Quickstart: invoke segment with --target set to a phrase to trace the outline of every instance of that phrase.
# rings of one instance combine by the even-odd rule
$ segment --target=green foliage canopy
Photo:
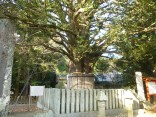
[[[114,39],[109,37],[105,35],[106,31],[111,32],[111,33],[116,32],[110,30],[115,16],[112,10],[113,5],[112,1],[106,0],[66,0],[31,0],[25,1],[21,0],[17,0],[15,5],[4,7],[1,6],[3,13],[8,17],[14,20],[18,26],[20,32],[24,31],[28,31],[32,37],[38,37],[45,40],[39,44],[52,51],[60,53],[68,57],[75,65],[78,71],[85,72],[92,72],[88,70],[90,67],[93,68],[93,65],[105,50],[108,44],[112,43]]]
[[[121,2],[122,0],[117,1],[119,2],[118,6],[123,9],[122,11],[122,15],[120,16],[121,20],[117,20],[115,24],[122,28],[121,29],[122,34],[120,35],[117,43],[116,44],[120,49],[122,53],[123,57],[122,60],[117,63],[117,67],[118,65],[124,74],[126,72],[125,77],[129,78],[133,78],[128,80],[132,81],[135,81],[134,77],[134,73],[135,71],[139,71],[143,72],[143,75],[149,76],[153,76],[153,70],[155,69],[156,63],[156,56],[155,52],[156,48],[156,9],[156,2],[153,0],[135,0],[130,2],[126,1],[125,2]]]

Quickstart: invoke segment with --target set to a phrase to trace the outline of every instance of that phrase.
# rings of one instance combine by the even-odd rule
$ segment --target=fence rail
[[[123,109],[125,106],[125,96],[126,90],[122,89],[81,89],[77,90],[71,89],[60,89],[50,88],[46,88],[44,92],[44,96],[40,97],[39,98],[38,103],[39,103],[44,107],[54,112],[54,114],[64,114],[82,112],[87,112],[96,111],[98,110],[97,105],[96,97],[99,91],[101,91],[105,92],[105,93],[108,98],[108,102],[107,100],[105,109],[107,110],[112,109]],[[139,102],[132,92],[133,98],[133,109],[138,109],[139,107]]]

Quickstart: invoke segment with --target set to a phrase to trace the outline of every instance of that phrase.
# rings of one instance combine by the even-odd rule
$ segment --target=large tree
[[[71,62],[70,66],[75,67],[74,71],[83,72],[92,72],[94,64],[105,50],[108,45],[112,43],[114,39],[109,37],[105,35],[107,31],[113,33],[115,32],[110,30],[114,20],[115,15],[112,9],[113,7],[113,2],[109,0],[24,0],[26,1],[21,0],[17,0],[15,5],[4,7],[6,6],[1,6],[1,8],[6,17],[8,17],[14,20],[18,26],[18,28],[21,30],[18,32],[27,31],[30,36],[29,38],[31,39],[35,37],[39,37],[41,41],[37,42],[45,47],[45,48],[55,52],[57,52],[68,57]]]

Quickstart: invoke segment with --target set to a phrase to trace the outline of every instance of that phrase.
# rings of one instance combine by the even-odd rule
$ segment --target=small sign
[[[43,96],[44,92],[44,90],[45,86],[30,86],[30,96]]]
[[[156,83],[154,82],[148,82],[149,94],[156,94]]]

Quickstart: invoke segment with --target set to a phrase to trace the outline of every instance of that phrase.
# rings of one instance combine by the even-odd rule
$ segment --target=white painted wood
[[[121,95],[122,91],[121,89],[118,89],[118,94],[119,104],[119,108],[120,108],[124,107],[122,105],[122,93]]]
[[[114,89],[110,90],[112,91],[112,108],[115,109],[115,93]]]
[[[88,112],[89,110],[89,90],[87,88],[85,91],[85,112]]]
[[[96,89],[97,93],[98,95],[102,89]],[[97,103],[97,110],[99,110],[98,105],[98,100]]]
[[[112,109],[112,93],[111,89],[107,90],[109,91],[109,109]]]
[[[110,108],[109,107],[109,101],[108,103],[109,97],[109,91],[107,90],[105,90],[105,93],[108,98],[108,100],[106,102],[106,109]]]
[[[45,92],[45,107],[48,108],[48,89],[46,89]]]
[[[122,98],[122,103],[124,109],[125,106],[125,101],[124,97],[125,93],[125,90],[122,90],[122,94],[121,92]]]
[[[50,102],[51,98],[50,95],[50,88],[48,88],[48,98],[47,96],[48,102],[48,109],[50,109]]]
[[[83,112],[96,111],[96,106],[97,106],[95,98],[96,98],[96,94],[101,90],[104,91],[104,92],[108,98],[108,101],[106,101],[106,109],[115,109],[119,108],[121,109],[125,107],[124,101],[124,91],[126,90],[120,89],[97,89],[89,90],[85,89],[79,90],[72,90],[66,89],[68,90],[62,89],[51,89],[47,90],[46,88],[46,91],[44,95],[44,99],[43,96],[40,100],[41,104],[44,105],[50,109],[54,111],[54,113],[59,113],[61,112],[62,114],[79,112]],[[134,102],[138,104],[133,104],[136,109],[137,107],[139,102]],[[60,96],[60,92],[61,90],[61,94]],[[47,103],[48,102],[50,103]]]
[[[116,104],[116,108],[119,108],[119,98],[118,91],[120,90],[117,90],[119,89],[115,90],[115,94],[116,100],[115,99]]]
[[[43,109],[46,105],[46,101],[45,103],[46,96],[46,92],[47,88],[44,92],[43,101]]]
[[[85,101],[84,98],[85,100],[84,95],[84,89],[83,89],[81,90],[80,91],[80,112],[84,112]]]
[[[41,98],[41,101],[39,102],[42,106],[43,109],[44,103],[44,96],[45,94],[39,98]]]
[[[79,90],[76,90],[76,112],[79,112],[79,107],[80,109],[79,105],[80,101],[80,96],[79,98],[80,94],[79,96]]]
[[[45,93],[46,91],[45,98],[45,108],[49,109],[48,108],[48,89],[46,89]]]
[[[55,98],[54,100],[55,96],[54,91],[56,89],[51,88],[50,92],[52,101],[50,102],[51,104],[51,108],[49,109],[54,110],[54,104]]]
[[[94,101],[93,99],[94,103],[94,111],[98,110],[97,109],[97,99],[96,98],[97,94],[97,90],[95,89],[93,89]]]
[[[71,113],[74,113],[75,111],[76,100],[74,99],[76,99],[75,95],[76,97],[75,90],[71,90]]]
[[[133,110],[132,103],[133,105],[133,100],[128,98],[125,98],[125,103],[126,101],[125,105],[125,109],[126,109],[128,113],[128,117],[133,117]]]
[[[66,101],[65,93],[65,89],[62,89],[61,92],[61,114],[65,114],[65,99]]]
[[[123,90],[121,88],[120,93],[120,105],[122,109],[123,107],[124,106],[122,100],[123,102],[123,97],[122,99],[123,95]]]
[[[105,108],[106,110],[106,106],[108,102],[108,99],[105,103]],[[103,91],[105,94],[106,95],[106,90],[104,88]],[[106,96],[106,97],[107,97],[108,96]]]
[[[93,90],[90,89],[90,103],[89,101],[90,105],[89,107],[91,108],[88,110],[93,111]]]
[[[50,104],[52,100],[51,97],[51,90],[52,89],[48,88],[48,97],[49,95],[48,100],[49,101],[48,103],[49,111],[51,107],[51,104]]]
[[[55,93],[54,101],[55,99],[54,104],[54,113],[56,114],[60,114],[60,89],[54,89],[54,95]]]
[[[70,100],[71,102],[70,95],[70,90],[68,89],[66,89],[66,113],[70,113]]]

